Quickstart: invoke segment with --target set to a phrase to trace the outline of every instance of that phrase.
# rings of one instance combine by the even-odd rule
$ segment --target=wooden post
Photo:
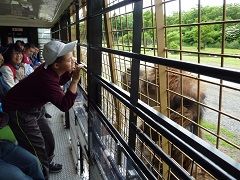
[[[158,56],[163,57],[165,57],[165,43],[164,17],[163,5],[162,0],[155,0],[156,18],[156,25],[157,31],[156,29],[157,35],[157,52]],[[160,112],[166,116],[168,116],[167,107],[167,101],[168,97],[167,90],[167,76],[166,67],[161,65],[158,66],[159,71],[158,78],[160,88],[159,89],[159,96],[160,108]],[[167,139],[163,137],[162,138],[162,142],[161,142],[163,150],[168,154],[169,154],[169,143]],[[163,168],[162,166],[163,171],[162,171],[164,180],[165,179],[168,179],[168,175],[169,169],[168,165],[164,162],[163,163]]]

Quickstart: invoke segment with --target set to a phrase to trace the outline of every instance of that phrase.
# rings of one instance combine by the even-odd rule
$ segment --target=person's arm
[[[73,71],[72,80],[69,87],[66,92],[67,93],[64,93],[59,84],[59,82],[53,81],[50,79],[44,79],[41,86],[43,86],[45,87],[43,91],[41,91],[43,97],[46,98],[47,101],[49,101],[62,111],[65,112],[69,110],[72,107],[77,96],[77,86],[78,82],[80,79],[80,70],[82,66],[79,66]]]
[[[62,111],[65,112],[69,110],[72,107],[77,96],[77,88],[78,82],[80,79],[80,69],[83,67],[80,65],[73,70],[72,75],[72,79],[69,87],[66,92],[65,94],[57,82],[49,82],[48,83],[49,79],[47,79],[44,81],[43,81],[45,85],[44,86],[44,96],[46,96],[46,99],[51,102]]]
[[[77,96],[77,93],[72,93],[68,88],[65,94],[58,82],[54,81],[44,81],[46,82],[42,83],[42,86],[46,87],[40,92],[42,97],[48,102],[50,102],[53,104],[62,111],[65,112],[69,110],[72,107]]]
[[[19,82],[20,81],[25,78],[25,68],[23,64],[22,63],[18,66],[20,67],[16,70],[16,78]]]
[[[24,76],[26,77],[31,74],[34,70],[30,64],[28,64],[24,63],[25,72]]]
[[[7,66],[2,66],[1,69],[1,71],[3,79],[10,88],[11,88],[16,85],[16,82],[15,82],[13,73],[11,69]]]

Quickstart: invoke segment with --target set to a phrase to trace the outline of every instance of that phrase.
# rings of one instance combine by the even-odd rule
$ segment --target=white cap
[[[68,53],[73,51],[75,46],[77,43],[77,41],[74,41],[66,44],[62,42],[58,41],[51,41],[44,45],[43,51],[43,55],[45,62],[45,67],[44,65],[45,70],[48,66],[49,65],[53,64],[57,58],[66,55]]]

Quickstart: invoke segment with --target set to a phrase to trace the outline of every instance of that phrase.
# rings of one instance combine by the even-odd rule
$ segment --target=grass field
[[[239,144],[238,145],[239,141],[237,136],[236,138],[236,134],[223,127],[221,127],[221,136],[222,136],[227,139],[233,141],[231,142],[235,142],[238,146]],[[215,133],[216,133],[217,129],[217,128],[216,124],[208,122],[209,121],[203,121],[202,123],[202,127],[203,126],[209,130]],[[211,143],[211,144],[216,145],[216,137],[212,135],[211,134],[206,132],[205,134],[204,132],[204,139],[205,139]],[[220,141],[220,146],[227,147],[232,147],[232,146],[224,141]]]
[[[225,49],[225,50],[224,54],[231,55],[236,55],[239,57],[237,58],[231,58],[227,57],[223,58],[223,67],[236,69],[240,69],[240,49]],[[205,65],[209,65],[219,67],[221,66],[221,58],[208,55],[201,55],[200,58],[200,63]],[[182,53],[182,60],[188,62],[198,63],[198,58],[197,54],[187,53]],[[209,53],[221,54],[221,49],[219,48],[206,48],[203,50],[200,52]],[[179,60],[180,58],[180,54],[173,54],[169,52],[168,54],[168,58],[172,59],[176,59]],[[183,47],[183,50],[191,51],[193,52],[197,52],[197,51],[196,47]],[[153,49],[149,51],[146,51],[145,54],[150,55],[154,55]]]
[[[240,155],[239,157],[240,150],[234,147],[226,142],[222,140],[220,140],[219,146],[219,150],[223,152],[238,162],[240,162]],[[236,134],[223,127],[221,127],[220,134],[221,136],[239,146],[240,144],[240,139],[239,135]],[[216,140],[217,142],[216,136],[213,135],[205,131],[203,131],[203,139],[208,142],[214,146],[216,146]],[[203,122],[202,120],[202,126],[215,133],[217,132],[217,128],[216,124],[209,122],[204,120]]]

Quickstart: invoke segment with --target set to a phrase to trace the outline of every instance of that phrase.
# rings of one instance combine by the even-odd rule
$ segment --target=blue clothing
[[[39,59],[37,55],[33,55],[31,58],[31,64],[29,64],[33,67],[31,68],[35,68],[34,69],[40,65],[41,65],[40,57]]]
[[[0,141],[0,179],[7,180],[28,180],[32,179],[37,180],[44,180],[44,178],[40,165],[40,163],[37,158],[26,150],[22,148],[21,147],[7,141]]]
[[[26,77],[31,74],[34,70],[32,66],[29,64],[24,63],[25,72],[24,76],[25,74],[25,78]]]
[[[32,180],[32,178],[23,173],[19,168],[0,159],[0,178],[3,180]]]

